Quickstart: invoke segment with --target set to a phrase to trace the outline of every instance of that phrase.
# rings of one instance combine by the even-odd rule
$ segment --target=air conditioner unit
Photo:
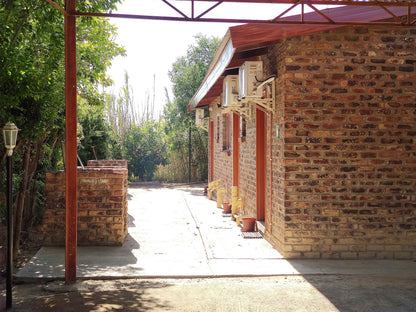
[[[257,87],[260,83],[263,77],[263,61],[245,61],[239,69],[239,94],[238,99],[240,100],[245,98],[256,97],[262,97],[262,91],[257,89]]]
[[[195,111],[195,124],[198,125],[202,125],[204,120],[204,109],[198,108]]]
[[[238,75],[229,75],[224,78],[223,85],[223,102],[222,100],[223,107],[226,107],[234,102],[237,102],[238,98]]]

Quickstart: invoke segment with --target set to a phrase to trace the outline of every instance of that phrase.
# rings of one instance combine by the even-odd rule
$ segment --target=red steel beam
[[[299,4],[297,3],[295,4],[294,4],[290,7],[281,13],[275,18],[274,17],[273,21],[277,21],[282,17],[289,12]]]
[[[397,16],[384,6],[382,5],[378,6],[392,16],[392,18],[394,18],[397,22],[401,23],[402,22],[400,18],[400,17]],[[410,19],[409,20],[410,22]]]
[[[306,3],[309,7],[313,9],[316,13],[320,15],[330,23],[334,23],[336,22],[323,13],[318,9],[314,6],[309,3]]]
[[[185,14],[180,10],[176,7],[167,1],[165,0],[160,0],[166,4],[174,10],[185,18],[188,18],[186,14]],[[192,3],[193,5],[193,2]]]
[[[362,6],[375,6],[379,4],[390,6],[401,6],[416,5],[416,1],[414,0],[401,1],[381,0],[372,0],[368,1],[354,0],[307,0],[308,3],[318,5],[339,5]],[[265,4],[292,4],[299,3],[299,0],[223,0],[223,2],[227,3],[242,3]],[[181,1],[204,2],[213,2],[213,0],[179,0]]]
[[[212,6],[208,9],[204,11],[204,12],[197,16],[199,17],[196,18],[200,18],[208,13],[218,6],[223,3],[224,0],[217,2],[216,4]],[[194,4],[191,6],[194,7]]]
[[[394,26],[413,25],[416,23],[411,21],[411,9],[416,7],[416,0],[399,1],[383,0],[357,1],[359,0],[219,0],[204,12],[195,17],[195,2],[214,2],[211,0],[178,0],[191,2],[191,15],[189,16],[180,10],[174,5],[166,0],[160,0],[169,6],[182,16],[165,16],[151,15],[129,14],[118,14],[94,12],[79,12],[73,11],[75,16],[103,17],[110,18],[136,19],[149,20],[182,21],[202,22],[225,23],[255,23],[278,24],[286,24],[291,25],[298,24],[321,25],[329,24],[347,26],[353,26],[357,25],[366,26],[376,25],[381,26]],[[277,17],[271,20],[259,19],[231,18],[204,18],[204,16],[218,6],[226,2],[231,3],[273,4],[293,4],[290,8],[286,10]],[[372,22],[350,21],[346,20],[342,21],[333,20],[326,15],[313,5],[335,5],[358,6],[369,6],[378,7],[389,13],[396,22]],[[315,12],[322,16],[326,21],[309,21],[304,19],[304,13],[301,13],[301,21],[291,21],[279,19],[299,4],[303,6],[305,4],[312,8]],[[407,22],[402,22],[399,17],[393,14],[387,7],[408,7]],[[53,0],[45,0],[49,3],[64,13],[67,13]]]
[[[76,16],[72,14],[76,11],[76,0],[65,0],[66,13],[65,18],[65,92],[66,114],[66,166],[65,170],[66,174],[66,233],[65,256],[65,279],[66,283],[72,283],[76,281],[77,247],[77,86],[76,49]]]
[[[275,24],[298,25],[325,25],[356,26],[398,26],[411,25],[414,23],[386,22],[382,22],[376,21],[372,22],[352,21],[339,21],[333,20],[333,22],[327,21],[311,21],[307,20],[293,21],[276,19],[270,20],[245,19],[221,18],[198,18],[166,16],[139,15],[131,14],[100,13],[89,12],[76,12],[75,15],[80,16],[99,17],[110,18],[136,19],[151,20],[178,21],[198,22],[227,23],[239,23],[248,24],[252,23],[259,24]]]

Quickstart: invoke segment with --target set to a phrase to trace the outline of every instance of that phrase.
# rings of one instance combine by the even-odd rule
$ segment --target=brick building
[[[205,108],[209,113],[208,125],[209,139],[209,181],[219,180],[226,191],[225,200],[231,200],[231,188],[236,185],[244,205],[240,215],[254,216],[264,224],[264,236],[285,258],[333,258],[354,259],[377,258],[416,259],[416,27],[301,25],[243,25],[230,28],[220,46],[203,83],[189,105],[189,109]],[[389,17],[362,7],[328,9],[327,16],[347,14],[353,19],[381,20]],[[248,89],[251,93],[242,98],[242,63],[247,67],[259,63],[263,70],[255,73],[257,89]],[[320,18],[312,13],[308,18]]]

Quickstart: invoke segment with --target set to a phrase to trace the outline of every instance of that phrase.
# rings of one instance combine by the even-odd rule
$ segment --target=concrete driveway
[[[240,230],[228,217],[223,217],[222,210],[216,208],[216,202],[208,200],[203,193],[203,186],[151,186],[129,187],[129,235],[122,247],[78,247],[78,279],[138,278],[171,277],[221,277],[330,274],[382,274],[388,273],[403,276],[416,275],[416,263],[411,261],[402,261],[380,260],[376,261],[338,260],[286,260],[263,239],[243,239]],[[64,278],[64,248],[43,247],[27,265],[15,275],[19,280],[55,279]]]
[[[367,311],[380,312],[401,311],[405,312],[416,311],[416,262],[383,260],[360,261],[354,260],[286,260],[263,239],[244,239],[235,223],[224,217],[214,201],[209,201],[203,194],[203,186],[180,186],[171,187],[149,186],[145,187],[130,187],[129,192],[129,235],[122,247],[79,247],[78,252],[78,281],[74,284],[66,285],[62,280],[64,276],[64,248],[42,248],[38,253],[17,275],[18,279],[34,283],[19,283],[14,286],[14,311],[116,311],[245,312],[276,312]],[[44,279],[52,279],[51,283],[43,283]]]

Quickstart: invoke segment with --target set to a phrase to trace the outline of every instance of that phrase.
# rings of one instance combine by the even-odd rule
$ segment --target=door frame
[[[237,113],[233,113],[233,128],[232,132],[233,164],[233,186],[235,186],[239,187],[240,185],[240,166],[239,162],[240,158],[240,144],[239,140],[240,128],[240,117]]]
[[[209,139],[210,145],[209,149],[210,157],[209,161],[210,165],[209,172],[209,180],[211,183],[214,179],[214,122],[212,119],[209,124],[209,134],[210,138]]]
[[[266,192],[266,175],[267,170],[266,157],[267,144],[266,113],[260,109],[256,108],[256,215],[257,221],[261,221],[265,220]]]

